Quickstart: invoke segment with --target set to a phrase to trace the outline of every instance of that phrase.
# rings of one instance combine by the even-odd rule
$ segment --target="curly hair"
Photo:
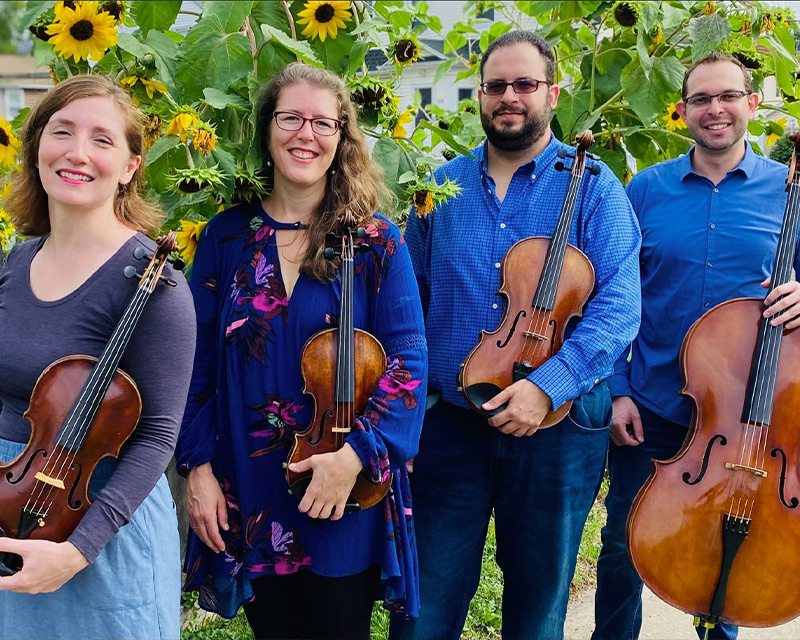
[[[75,100],[92,97],[110,97],[123,115],[127,145],[132,156],[144,156],[144,120],[142,114],[133,104],[128,94],[106,77],[94,74],[74,76],[61,82],[47,92],[27,116],[21,135],[21,170],[13,177],[13,188],[6,202],[5,207],[18,231],[25,236],[40,236],[50,232],[50,223],[48,205],[48,196],[42,185],[37,167],[38,151],[43,130],[53,115]],[[165,216],[162,210],[143,198],[144,167],[142,162],[129,183],[119,185],[114,201],[114,212],[119,221],[132,229],[151,235],[155,233],[163,222]]]
[[[274,76],[264,89],[259,100],[257,125],[264,163],[269,159],[270,131],[274,111],[281,93],[286,87],[302,84],[332,92],[337,100],[342,124],[340,138],[331,167],[335,172],[329,171],[324,195],[309,224],[309,248],[301,263],[300,271],[318,280],[332,280],[338,265],[324,257],[326,233],[339,231],[346,225],[363,226],[371,221],[378,210],[388,213],[394,209],[396,199],[383,183],[381,172],[371,159],[364,135],[358,126],[357,113],[345,83],[333,72],[297,62],[288,65]],[[267,167],[268,179],[271,170]]]

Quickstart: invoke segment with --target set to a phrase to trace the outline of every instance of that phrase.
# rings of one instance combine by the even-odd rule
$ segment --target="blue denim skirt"
[[[0,637],[4,640],[43,639],[178,639],[180,635],[180,573],[179,540],[175,507],[166,478],[163,474],[151,493],[133,514],[129,523],[121,528],[100,553],[94,563],[82,570],[56,592],[34,595],[0,591]],[[105,483],[115,468],[116,460],[106,459],[98,465],[90,485],[90,492],[93,496]],[[0,460],[6,461],[15,458],[25,445],[0,439]]]

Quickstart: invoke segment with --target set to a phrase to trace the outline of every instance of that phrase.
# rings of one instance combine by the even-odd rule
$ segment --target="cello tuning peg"
[[[324,251],[324,257],[329,260],[333,259],[337,256],[341,255],[341,252],[336,251],[335,249],[331,247],[327,247]]]
[[[129,265],[124,268],[123,273],[124,277],[130,279],[134,277],[138,277],[140,278],[144,276],[136,271],[136,267]]]
[[[134,258],[138,260],[146,259],[148,260],[152,259],[152,256],[148,254],[146,250],[143,247],[139,246],[134,249],[133,254]]]
[[[565,169],[565,165],[562,161],[557,161],[554,166],[554,168],[558,171],[562,171]]]

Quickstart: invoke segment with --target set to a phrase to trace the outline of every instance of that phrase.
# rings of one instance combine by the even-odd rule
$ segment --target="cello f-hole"
[[[509,342],[513,336],[516,331],[516,327],[520,319],[526,317],[527,315],[524,309],[519,311],[516,315],[511,327],[504,341],[498,340],[496,343],[498,348],[504,348]]]
[[[694,480],[690,480],[691,476],[690,472],[684,472],[682,475],[682,481],[688,485],[696,485],[702,480],[707,470],[710,454],[713,447],[717,440],[719,440],[721,446],[725,446],[727,444],[727,440],[724,435],[717,434],[709,441],[704,454],[700,472]]]
[[[789,509],[793,509],[800,505],[800,502],[797,497],[793,497],[787,502],[785,495],[785,485],[787,461],[785,453],[782,449],[776,447],[770,452],[770,456],[774,459],[780,454],[781,460],[781,469],[779,485],[779,497],[782,504]]]

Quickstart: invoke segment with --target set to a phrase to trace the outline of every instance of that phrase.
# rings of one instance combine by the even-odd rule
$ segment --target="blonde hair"
[[[342,123],[340,139],[331,167],[335,172],[329,171],[324,196],[309,225],[309,248],[301,263],[300,271],[319,280],[331,280],[338,265],[324,257],[326,233],[339,230],[348,211],[357,226],[363,226],[372,220],[375,212],[381,210],[387,213],[394,209],[395,198],[383,183],[380,169],[373,163],[363,134],[358,126],[356,111],[345,83],[332,72],[297,62],[286,66],[272,78],[263,91],[259,104],[257,122],[265,165],[269,157],[270,128],[277,103],[283,89],[300,83],[331,92],[337,100]]]
[[[133,104],[128,94],[105,77],[98,75],[78,75],[62,81],[46,93],[26,118],[21,135],[21,151],[22,169],[13,176],[13,188],[6,202],[5,207],[18,231],[23,235],[36,236],[44,235],[50,231],[50,222],[48,208],[48,197],[42,185],[37,166],[38,153],[42,132],[53,115],[75,100],[92,97],[109,97],[121,111],[124,119],[126,139],[131,155],[145,156],[144,120],[142,114]],[[142,163],[135,172],[130,182],[124,185],[120,184],[114,202],[114,211],[117,218],[129,228],[151,235],[155,233],[163,222],[165,215],[160,209],[143,198],[144,168]]]

